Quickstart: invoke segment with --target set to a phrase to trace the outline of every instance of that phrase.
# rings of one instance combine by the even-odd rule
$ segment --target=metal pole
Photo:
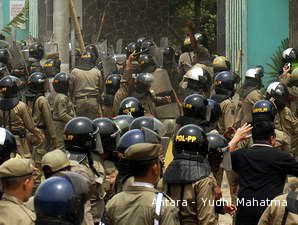
[[[58,44],[58,46],[59,56],[61,60],[61,71],[69,73],[69,34],[70,30],[69,21],[69,3],[68,1],[54,0],[53,5],[53,25],[54,39]]]

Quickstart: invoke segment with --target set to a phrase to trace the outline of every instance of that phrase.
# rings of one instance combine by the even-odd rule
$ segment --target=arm
[[[213,225],[217,224],[217,215],[216,217],[214,206],[211,205],[213,204],[209,204],[208,201],[212,202],[215,201],[214,184],[211,178],[209,177],[208,177],[203,179],[196,183],[194,188],[196,197],[197,211],[197,219],[199,224],[202,225]]]
[[[289,175],[298,176],[298,163],[295,159],[295,158],[290,155],[290,154],[286,152],[278,151],[279,152],[275,160],[277,165],[281,172]]]
[[[42,114],[43,120],[48,131],[51,139],[56,139],[56,135],[55,128],[53,122],[52,115],[50,110],[50,106],[48,102],[45,98],[42,98],[40,102],[39,100],[39,105],[38,105],[40,110]]]
[[[58,120],[62,121],[66,123],[70,120],[72,119],[72,115],[71,117],[68,113],[67,115],[67,99],[65,98],[60,98],[59,102],[58,100],[56,107],[57,105],[57,112]]]

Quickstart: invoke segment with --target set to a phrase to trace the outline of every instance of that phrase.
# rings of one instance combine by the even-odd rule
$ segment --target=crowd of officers
[[[298,71],[295,66],[298,54],[292,47],[283,52],[284,67],[278,81],[272,82],[266,89],[262,86],[263,66],[257,65],[246,72],[242,84],[239,75],[232,72],[230,62],[223,56],[211,56],[204,44],[204,36],[190,31],[178,56],[172,47],[162,48],[163,65],[157,65],[152,49],[158,48],[150,38],[140,38],[126,46],[126,60],[120,64],[114,56],[117,69],[106,75],[102,67],[100,55],[95,45],[88,45],[85,52],[80,53],[76,67],[68,74],[60,71],[60,59],[54,57],[42,62],[44,51],[42,44],[34,43],[29,47],[30,61],[28,65],[29,77],[20,77],[21,68],[11,68],[8,48],[0,49],[1,78],[0,83],[0,174],[1,181],[0,225],[104,224],[109,225],[139,224],[190,225],[218,225],[219,214],[230,213],[233,217],[233,222],[238,225],[271,224],[298,224],[298,191],[297,186],[298,165],[294,158],[298,155],[298,109],[297,105]],[[273,198],[285,199],[289,202],[288,206],[257,206],[250,210],[244,207],[237,207],[237,195],[249,197],[259,190],[251,190],[250,182],[261,182],[266,176],[277,177],[278,189],[265,189],[261,194]],[[252,165],[242,164],[241,149],[269,147],[277,153],[274,166],[266,165],[277,172],[273,175],[262,172],[262,165],[253,171],[246,170]],[[232,200],[230,205],[223,202],[221,189],[224,170],[228,179]],[[281,195],[287,178],[290,192]],[[250,179],[245,179],[246,174],[251,175]],[[295,177],[286,178],[289,173]],[[268,149],[268,158],[272,155]],[[257,178],[252,177],[256,172]]]

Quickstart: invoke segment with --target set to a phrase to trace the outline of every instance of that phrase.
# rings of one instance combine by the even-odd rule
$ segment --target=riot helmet
[[[245,75],[245,79],[249,79],[262,80],[260,79],[264,76],[264,72],[262,67],[255,67],[257,68],[252,68],[247,70]]]
[[[80,63],[79,67],[80,69],[84,69],[89,70],[93,68],[96,64],[97,59],[95,54],[91,52],[84,52],[84,53],[80,55]]]
[[[149,91],[151,87],[152,81],[153,83],[154,78],[153,74],[149,73],[140,73],[135,75],[135,89],[137,93],[145,93]]]
[[[292,48],[287,48],[289,49],[284,50],[282,54],[282,56],[284,60],[286,63],[290,63],[294,62],[297,58],[297,54],[298,56],[296,49]]]
[[[9,53],[7,49],[5,48],[0,48],[0,62],[5,64],[7,65],[9,61]]]
[[[61,62],[59,58],[51,58],[53,59],[49,59],[44,63],[43,68],[43,72],[49,77],[53,77],[58,73],[60,72],[60,68]]]
[[[56,92],[59,93],[67,94],[69,90],[69,86],[70,76],[63,72],[59,72],[61,73],[56,74],[53,81],[53,87]]]
[[[228,142],[225,137],[219,134],[215,133],[209,133],[207,134],[208,146],[208,160],[212,168],[212,170],[216,172],[219,168],[224,158],[224,153],[227,152],[228,152]]]
[[[235,91],[235,85],[237,82],[236,75],[229,71],[222,71],[215,76],[213,86],[214,84],[214,89],[217,95],[218,94],[226,95],[230,97],[231,97],[234,95]]]
[[[204,46],[207,46],[207,40],[205,36],[206,35],[204,35],[201,33],[195,33],[194,36],[196,41],[197,41]],[[184,41],[184,46],[186,46],[191,45],[191,41],[189,36],[187,36]]]
[[[121,135],[122,135],[128,131],[130,126],[130,125],[134,119],[134,117],[130,115],[120,115],[118,116],[117,116],[112,119],[117,126],[120,131]]]
[[[89,198],[89,188],[88,181],[81,175],[76,173],[70,172],[62,172],[57,175],[51,177],[46,180],[40,184],[35,193],[34,200],[34,206],[37,218],[36,219],[36,225],[51,225],[55,224],[68,225],[70,224],[75,225],[80,225],[84,218],[84,213],[85,209],[84,206],[86,202]]]
[[[144,117],[135,118],[131,124],[129,129],[141,129],[145,127],[156,133],[161,137],[165,135],[166,131],[165,127],[160,120],[157,119],[153,117],[143,116]]]
[[[17,149],[16,140],[13,134],[8,130],[4,128],[0,128],[0,165],[11,157],[11,154],[16,154]]]
[[[102,153],[100,143],[97,143],[100,141],[99,134],[99,129],[92,120],[86,117],[77,117],[72,119],[65,125],[64,134],[64,139],[65,149],[70,153],[69,158],[81,162],[87,157],[90,161],[89,155],[90,157],[91,152],[97,152]]]
[[[152,56],[148,54],[141,54],[138,59],[138,61],[140,65],[141,70],[144,74],[146,72],[151,73],[155,71],[156,67],[156,65]]]
[[[93,123],[99,128],[99,132],[104,153],[112,152],[116,149],[116,145],[119,137],[120,135],[120,131],[115,123],[111,119],[107,118],[98,118],[94,120],[93,119]]]
[[[37,60],[41,60],[43,58],[44,54],[44,48],[42,44],[40,43],[35,43],[31,45],[30,44],[29,51],[29,57]]]
[[[111,95],[115,95],[118,90],[120,87],[121,75],[119,74],[112,74],[108,76],[105,82],[105,90],[106,94]]]
[[[131,146],[135,144],[144,143],[160,144],[160,137],[154,132],[148,129],[143,127],[142,129],[134,129],[127,132],[121,137],[117,146],[117,151],[121,153],[123,153]]]
[[[221,109],[219,104],[215,101],[211,99],[208,99],[208,104],[211,111],[210,118],[210,122],[213,123],[217,122],[219,119],[221,115]]]
[[[133,97],[126,97],[120,104],[120,106],[118,111],[118,115],[130,115],[134,117],[135,118],[139,117],[144,116],[144,109],[142,105],[139,100]]]
[[[206,116],[207,114],[208,102],[207,98],[202,95],[197,94],[193,94],[188,96],[184,99],[183,106],[183,108],[184,116],[189,117],[195,118],[203,120],[207,120]]]
[[[42,72],[43,70],[42,66],[41,66],[40,62],[36,61],[38,62],[32,62],[29,67],[30,74],[37,72]]]
[[[125,47],[126,55],[128,58],[132,53],[137,52],[141,49],[140,48],[135,42],[131,42]]]
[[[137,39],[136,43],[139,48],[141,48],[142,45],[144,41],[148,39],[148,38],[145,37],[141,37]]]
[[[216,74],[223,71],[230,71],[231,69],[231,64],[225,56],[216,56],[213,60],[214,73]]]
[[[208,141],[205,133],[202,128],[196,125],[192,124],[188,124],[180,128],[177,132],[174,142],[174,147],[173,145],[175,155],[183,153],[193,155],[201,155],[202,157],[206,157],[208,152]]]
[[[19,88],[21,84],[21,81],[16,77],[10,75],[3,77],[0,81],[0,109],[4,111],[8,111],[14,108],[19,102],[19,95],[18,97],[19,92]]]
[[[88,45],[87,45],[85,49],[87,53],[88,52],[94,54],[95,58],[98,59],[99,55],[98,50],[96,46],[92,44]]]
[[[44,73],[40,72],[35,72],[31,74],[28,79],[28,88],[30,92],[37,94],[46,92],[45,91],[45,86],[47,79],[47,77]]]
[[[157,45],[154,43],[155,42],[149,39],[145,39],[142,43],[141,47],[141,51],[144,52],[148,53],[150,51],[151,47],[153,47]]]
[[[203,92],[209,92],[209,91],[211,87],[211,76],[207,70],[203,68],[199,65],[196,65],[190,69],[184,76],[184,77],[187,81],[187,88],[194,90],[203,90]]]
[[[277,107],[278,110],[280,110],[284,108],[288,102],[289,100],[289,92],[287,86],[282,83],[278,82],[272,82],[267,88],[266,93],[266,97],[269,101],[270,98],[274,98],[275,99],[274,102]]]
[[[277,113],[277,109],[275,105],[270,101],[266,100],[262,100],[258,101],[253,105],[252,112],[253,123],[260,121],[263,121],[268,120],[272,122],[274,122],[275,116]]]

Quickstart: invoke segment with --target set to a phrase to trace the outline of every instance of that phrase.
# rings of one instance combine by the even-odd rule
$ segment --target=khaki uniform
[[[104,86],[103,78],[100,71],[96,68],[92,68],[91,70],[83,70],[76,68],[71,71],[70,77],[70,92],[74,102],[77,116],[84,116],[93,119],[103,116],[102,115],[101,107],[99,101],[100,101],[100,97],[103,91],[103,84]]]
[[[16,198],[10,195],[4,193],[0,201],[0,224],[3,225],[16,225],[20,224],[25,225],[34,225],[35,223],[36,218],[35,213],[25,206],[25,204]]]
[[[95,175],[87,163],[88,162],[82,162],[82,164],[77,164],[76,166],[72,166],[71,169],[72,172],[75,172],[82,175],[86,178],[88,179],[90,187],[91,193],[90,202],[91,204],[89,208],[90,208],[93,219],[95,223],[100,221],[103,215],[104,211],[104,206],[105,206],[104,202],[105,192],[103,186],[104,177],[99,177]],[[99,165],[94,165],[95,168],[101,166]],[[95,164],[97,164],[96,161]]]
[[[116,195],[107,203],[106,210],[106,216],[107,224],[119,225],[128,224],[133,224],[152,225],[154,220],[156,217],[154,212],[155,208],[154,200],[158,192],[156,189],[150,187],[134,186],[130,186],[127,190],[120,193]],[[164,195],[163,201],[165,202],[162,209],[159,221],[159,225],[174,225],[179,224],[178,216],[176,207],[166,204],[167,199],[169,201],[171,200]]]
[[[242,113],[241,124],[242,125],[246,123],[250,123],[252,120],[252,109],[254,104],[258,101],[263,99],[263,96],[260,90],[253,90],[245,97],[242,103],[242,107],[241,109]]]
[[[14,135],[16,139],[18,153],[23,157],[26,158],[31,158],[31,154],[29,145],[26,136],[26,132],[29,131],[32,133],[37,130],[34,123],[33,119],[30,113],[31,112],[29,108],[25,103],[20,101],[10,112],[10,128],[9,125],[9,121],[6,122],[6,127],[10,129],[10,130]],[[3,123],[4,118],[3,117],[3,111],[0,110],[0,117],[1,125],[5,125]],[[7,120],[8,116],[6,112],[5,119]]]
[[[275,119],[275,123],[276,129],[277,129],[284,132],[291,137],[291,152],[296,155],[298,154],[298,120],[296,117],[288,107],[286,107],[276,115]]]
[[[107,160],[106,159],[103,163],[104,168],[106,177],[111,176],[109,175],[114,175],[118,174],[118,171],[114,163],[114,162]],[[114,191],[115,183],[111,183],[106,178],[104,181],[104,189],[106,193],[105,198],[107,200],[108,200],[114,195]]]
[[[285,213],[285,203],[282,202],[286,201],[287,195],[288,194],[284,194],[284,195],[277,196],[273,201],[277,201],[277,202],[276,206],[275,203],[272,203],[272,205],[268,207],[267,208],[263,213],[258,223],[258,225],[282,225],[282,221]],[[298,221],[298,214],[296,214],[289,212],[286,221],[285,225],[297,225]],[[277,205],[279,200],[280,204],[280,206]]]
[[[208,177],[201,179],[195,183],[182,185],[180,184],[165,184],[165,191],[174,201],[183,200],[187,202],[187,206],[180,205],[179,210],[179,214],[181,225],[198,225],[196,224],[205,225],[213,225],[218,224],[218,219],[213,204],[215,200],[215,195],[214,188],[218,185],[213,175],[209,175]]]
[[[52,146],[52,141],[56,141],[56,132],[52,117],[52,116],[49,103],[46,98],[47,97],[41,96],[39,96],[35,101],[32,109],[33,117],[37,127],[42,131],[45,136],[45,138],[44,142],[37,146],[36,146],[34,154],[34,161],[38,164],[40,164],[42,158],[44,154],[45,154],[49,151],[53,150],[57,146]]]
[[[233,127],[235,122],[236,108],[236,107],[232,99],[228,98],[220,103],[221,113],[221,115],[218,121],[218,127],[219,133],[223,135],[227,130],[228,132],[228,128]]]
[[[64,141],[63,137],[64,133],[64,128],[67,122],[72,119],[75,115],[74,109],[73,105],[68,96],[60,93],[58,93],[55,97],[53,109],[53,118],[56,130],[57,144],[57,148],[63,149],[64,147]]]

